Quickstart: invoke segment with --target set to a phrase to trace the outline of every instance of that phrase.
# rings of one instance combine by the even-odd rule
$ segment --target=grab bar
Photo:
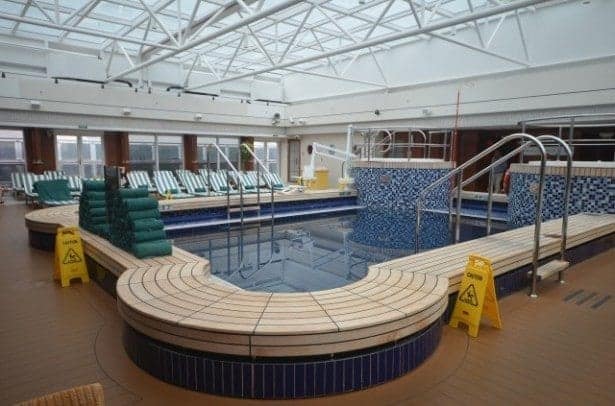
[[[544,186],[546,163],[546,151],[541,141],[537,138],[528,134],[520,133],[515,133],[505,137],[480,153],[440,178],[428,186],[419,194],[416,203],[415,248],[415,253],[418,253],[420,249],[420,232],[422,204],[429,192],[455,176],[457,177],[457,206],[455,230],[455,242],[459,242],[460,232],[461,208],[461,195],[463,180],[463,170],[504,145],[512,141],[519,140],[526,140],[531,141],[518,148],[522,151],[531,143],[535,145],[539,149],[541,156],[541,160],[539,176],[539,185],[535,217],[534,240],[534,247],[532,259],[533,271],[533,279],[531,296],[536,298],[536,278],[537,274],[540,245],[540,231],[542,220],[542,213],[544,190]]]
[[[257,193],[257,204],[259,208],[258,210],[260,215],[260,178],[261,180],[260,171],[261,166],[267,175],[271,176],[271,172],[269,170],[256,155],[247,143],[242,143],[240,147],[245,149],[250,155],[257,163],[256,189]],[[271,221],[273,225],[274,219],[274,209],[275,197],[273,183],[270,188],[271,190]]]
[[[213,143],[209,144],[215,147],[218,152],[223,158],[226,163],[236,176],[240,195],[240,222],[243,227],[244,219],[244,209],[243,186],[243,182],[237,170],[225,154],[217,144]],[[228,170],[226,174],[227,188],[227,220],[230,224],[230,184]],[[208,169],[208,179],[209,185],[211,185],[210,178],[210,174]]]

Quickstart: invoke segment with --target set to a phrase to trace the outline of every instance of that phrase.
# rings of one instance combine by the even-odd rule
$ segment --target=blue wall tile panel
[[[413,211],[396,212],[392,210],[385,211],[381,210],[364,209],[358,211],[352,225],[352,231],[348,237],[351,241],[371,247],[377,252],[383,252],[390,249],[401,250],[411,250],[405,255],[411,255],[415,246],[415,229],[416,219]],[[420,245],[422,249],[436,248],[446,245],[450,242],[450,235],[448,227],[448,216],[424,211],[422,219],[420,238]],[[400,251],[399,256],[404,255]]]
[[[615,213],[615,177],[602,177],[572,176],[570,207],[570,215],[584,212],[605,213]],[[539,176],[535,174],[511,172],[511,184],[508,208],[509,224],[516,227],[533,224],[535,211]],[[565,186],[565,177],[557,175],[547,175],[545,182],[544,202],[542,211],[543,221],[563,216],[563,202]]]
[[[352,169],[352,173],[357,191],[359,204],[372,208],[380,208],[398,210],[414,210],[419,193],[429,185],[448,173],[450,169],[389,168],[370,168],[356,167]],[[448,204],[448,192],[450,188],[450,183],[446,182],[428,194],[425,208],[446,208]]]

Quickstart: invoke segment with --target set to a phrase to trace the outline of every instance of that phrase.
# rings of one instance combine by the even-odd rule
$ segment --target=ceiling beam
[[[480,19],[516,10],[522,8],[548,2],[553,0],[521,0],[516,2],[507,4],[449,19],[450,20],[435,23],[419,28],[415,28],[396,33],[391,34],[378,38],[366,41],[362,41],[339,49],[326,52],[321,54],[303,58],[279,64],[269,67],[207,83],[189,88],[188,90],[195,90],[204,87],[253,76],[274,70],[278,70],[313,61],[370,47],[397,40],[428,33]]]
[[[140,45],[143,44],[164,49],[175,50],[178,48],[170,46],[164,46],[154,42],[141,40],[101,31],[83,28],[76,26],[72,26],[54,23],[43,20],[19,16],[0,12],[0,19],[2,19],[39,26],[60,30],[79,33],[96,37],[106,38],[112,41],[121,41]]]
[[[267,16],[301,3],[301,0],[285,0],[269,8],[253,14],[235,23],[229,25],[222,29],[218,30],[214,33],[203,36],[195,40],[189,42],[165,54],[154,57],[131,68],[118,73],[108,78],[107,82],[113,81],[131,73],[167,59],[178,54],[189,50],[201,44],[231,32],[246,25],[262,19]]]

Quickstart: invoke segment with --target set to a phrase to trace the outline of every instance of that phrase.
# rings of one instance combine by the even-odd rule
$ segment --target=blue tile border
[[[381,208],[397,210],[415,210],[416,200],[421,191],[440,178],[448,173],[451,169],[405,168],[375,168],[353,167],[352,173],[357,191],[358,203],[371,208]],[[450,183],[445,182],[426,196],[425,207],[442,209],[447,208]]]
[[[223,396],[258,399],[291,399],[320,397],[363,389],[395,379],[417,367],[434,352],[440,341],[443,324],[440,319],[421,331],[394,343],[351,353],[336,354],[330,357],[288,358],[268,358],[256,359],[195,351],[160,342],[145,335],[125,324],[123,340],[127,353],[136,365],[160,380],[192,390]]]
[[[586,212],[603,213],[615,213],[615,178],[598,176],[593,177],[587,176],[572,176],[569,212],[570,215]],[[537,174],[512,172],[508,209],[509,223],[514,226],[521,226],[533,224],[536,207],[537,194],[539,175]],[[565,177],[557,175],[546,175],[542,215],[544,221],[556,218],[563,217],[563,201],[565,186]]]

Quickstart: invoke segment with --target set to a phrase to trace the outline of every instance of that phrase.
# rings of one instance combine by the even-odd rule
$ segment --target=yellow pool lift
[[[352,127],[351,124],[348,128],[346,144],[346,149],[343,150],[315,142],[312,145],[311,164],[304,166],[302,181],[311,188],[320,190],[329,188],[329,183],[328,178],[329,172],[328,168],[324,167],[315,168],[315,159],[317,155],[323,158],[329,158],[342,162],[342,177],[338,179],[338,186],[341,192],[348,191],[350,186],[355,182],[349,175],[349,166],[350,160],[359,157],[351,152],[352,144]]]

